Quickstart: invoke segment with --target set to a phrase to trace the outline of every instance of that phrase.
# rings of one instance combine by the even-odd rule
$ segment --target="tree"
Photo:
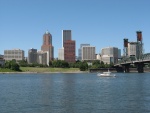
[[[10,69],[11,68],[11,64],[8,60],[7,62],[6,60],[5,65],[4,67]]]
[[[75,68],[79,68],[81,63],[83,62],[80,61],[75,63]]]
[[[86,70],[86,66],[82,63],[79,68],[81,72],[82,71],[85,71]]]
[[[92,62],[92,68],[97,69],[98,67],[99,69],[101,65],[99,60],[96,60]]]
[[[79,69],[81,70],[79,71],[84,71],[88,69],[88,65],[87,62],[81,62],[80,65]]]
[[[105,66],[105,68],[109,68],[110,66],[110,65],[106,63]]]
[[[61,61],[62,63],[62,68],[68,68],[69,67],[69,63],[65,61]]]
[[[148,67],[150,67],[150,63],[149,62]]]
[[[60,60],[56,61],[55,59],[53,62],[52,60],[52,66],[55,67],[60,67]]]
[[[80,66],[81,61],[78,60],[74,63],[69,63],[69,66],[73,68],[79,68]]]
[[[52,61],[52,67],[67,68],[69,67],[69,66],[68,62],[61,60],[54,60],[56,61]]]
[[[104,62],[102,60],[100,63],[100,68],[104,68],[105,66]]]
[[[16,63],[12,63],[11,65],[11,69],[16,71],[20,71],[19,65]]]
[[[113,62],[110,62],[109,68],[110,66],[110,68],[114,66]]]
[[[15,59],[14,58],[11,62],[10,60],[11,68],[10,67],[11,70],[20,71],[20,66],[17,64]]]
[[[19,60],[19,65],[22,67],[27,67],[28,65],[27,61],[23,60],[21,60],[20,62]]]
[[[96,60],[92,62],[92,65],[99,65],[100,63],[100,61],[98,60]]]
[[[20,66],[15,62],[17,61],[13,59],[12,61],[7,61],[5,64],[5,68],[6,68],[16,71],[20,71]]]
[[[52,61],[49,61],[49,67],[52,67]]]

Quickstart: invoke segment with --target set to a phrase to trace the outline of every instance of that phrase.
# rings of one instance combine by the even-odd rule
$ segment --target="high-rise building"
[[[118,59],[121,59],[121,49],[118,49]]]
[[[64,48],[60,48],[58,51],[58,60],[64,60]]]
[[[88,61],[92,61],[96,59],[96,55],[95,50],[96,52],[95,47],[91,46],[82,46],[82,61],[86,61],[84,60]]]
[[[80,44],[80,48],[78,50],[78,60],[82,61],[80,60],[82,60],[82,47],[85,46],[90,46],[90,44]]]
[[[17,61],[24,60],[24,51],[19,49],[16,49],[12,50],[4,50],[4,58],[7,62],[8,61],[15,59]]]
[[[0,59],[3,59],[4,57],[5,56],[0,54]]]
[[[128,56],[128,39],[126,38],[122,39],[124,40],[124,47],[123,52],[123,56]]]
[[[31,63],[37,63],[37,49],[32,49],[34,48],[28,50],[28,61],[29,65]]]
[[[48,51],[49,55],[49,59],[52,60],[53,60],[54,56],[54,47],[52,45],[52,36],[47,30],[43,36],[43,44],[41,48],[42,51]]]
[[[96,54],[96,60],[102,61],[101,54]]]
[[[118,48],[114,47],[105,47],[107,48],[102,48],[101,52],[102,60],[104,63],[110,64],[112,62],[113,63],[117,63],[118,61]]]
[[[75,62],[76,61],[75,50],[75,42],[76,41],[72,40],[72,37],[71,30],[62,30],[62,48],[58,50],[58,59],[60,60],[64,60],[70,63],[71,62]]]
[[[49,65],[49,60],[50,62],[49,57],[49,52],[47,51],[37,51],[37,63],[45,65]]]
[[[128,56],[135,56],[136,58],[137,54],[137,42],[128,42]]]
[[[3,67],[5,63],[4,56],[0,54],[0,68],[2,65]]]
[[[62,30],[62,47],[64,47],[64,45],[65,41],[70,40],[72,40],[72,37],[71,30]]]
[[[70,63],[73,62],[71,63],[75,62],[75,58],[76,60],[75,55],[75,41],[73,40],[66,40],[64,43],[64,60]]]

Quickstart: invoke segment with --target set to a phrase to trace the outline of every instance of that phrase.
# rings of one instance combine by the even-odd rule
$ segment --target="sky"
[[[28,50],[32,48],[39,50],[41,50],[43,35],[47,29],[52,35],[52,43],[54,47],[54,57],[57,58],[58,56],[58,49],[62,47],[62,30],[72,30],[72,40],[76,40],[76,56],[78,56],[78,50],[81,44],[89,44],[96,47],[96,53],[99,54],[102,48],[107,47],[116,47],[120,49],[123,54],[123,39],[128,37],[129,42],[136,41],[136,31],[142,31],[143,40],[144,46],[144,53],[150,53],[150,40],[149,36],[150,30],[150,0],[0,0],[0,54],[4,54],[4,50],[16,49],[20,49],[25,51],[25,56],[28,56]]]

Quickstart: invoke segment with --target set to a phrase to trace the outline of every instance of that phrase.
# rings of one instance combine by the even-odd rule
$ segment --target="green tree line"
[[[79,68],[81,71],[85,71],[89,69],[90,68],[96,69],[101,68],[109,68],[113,66],[113,63],[107,64],[103,64],[105,63],[101,61],[101,62],[98,60],[93,61],[91,64],[92,65],[87,65],[89,64],[85,61],[82,62],[80,61],[79,60],[74,63],[69,63],[63,60],[57,60],[51,61],[49,62],[49,66],[47,65],[40,64],[36,63],[28,64],[27,61],[24,60],[16,62],[16,60],[11,60],[13,61],[6,61],[4,67],[5,68],[6,68],[17,71],[21,71],[20,68],[21,67],[43,67],[58,68]]]

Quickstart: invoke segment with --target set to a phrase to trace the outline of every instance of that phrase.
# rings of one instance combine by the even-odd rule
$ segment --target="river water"
[[[117,77],[100,77],[95,73],[86,73],[66,74],[59,73],[55,74],[0,74],[0,113],[150,113],[150,73],[141,73],[143,74],[135,73],[115,73]]]

